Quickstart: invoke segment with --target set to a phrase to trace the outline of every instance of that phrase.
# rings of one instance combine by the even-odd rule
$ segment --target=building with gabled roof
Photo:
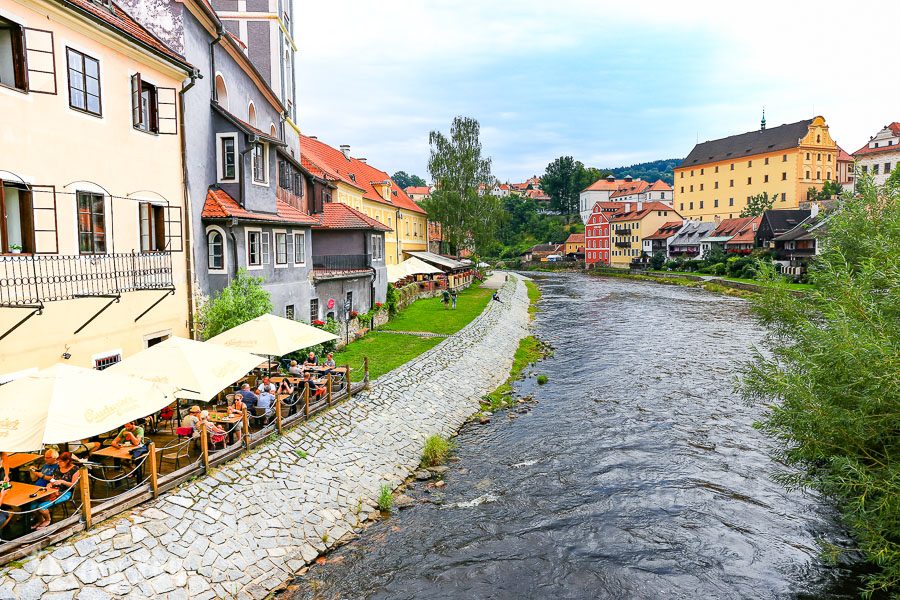
[[[809,217],[811,213],[811,209],[792,209],[788,210],[768,210],[763,213],[757,230],[756,239],[756,246],[762,248],[766,248],[770,249],[774,248],[773,242],[776,237],[792,229]]]
[[[668,254],[670,258],[698,259],[702,259],[704,255],[704,247],[703,243],[705,239],[716,227],[716,223],[712,222],[689,221],[685,221],[682,227],[675,236],[668,241]]]
[[[892,172],[900,163],[900,122],[892,122],[881,129],[861,148],[852,154],[860,173],[869,174],[876,185],[883,185]]]
[[[737,217],[749,203],[751,197],[765,192],[775,199],[775,208],[794,209],[807,199],[810,188],[821,190],[826,180],[836,181],[838,150],[823,116],[816,117],[767,129],[764,116],[758,130],[725,137],[696,144],[679,166],[674,169],[674,205],[686,218],[707,221]]]
[[[583,258],[585,247],[585,235],[582,233],[571,233],[564,243],[564,251],[566,256],[573,256],[577,258]]]
[[[625,207],[619,212],[613,214],[610,218],[610,224],[612,243],[610,258],[610,265],[618,267],[628,267],[631,263],[644,257],[643,250],[643,238],[653,234],[665,223],[681,218],[680,214],[667,203],[655,202],[625,203]]]
[[[665,223],[652,234],[643,238],[643,250],[645,254],[652,257],[658,252],[662,252],[668,257],[668,244],[684,225],[684,222],[680,220],[673,220]]]
[[[621,179],[617,179],[613,174],[596,181],[580,192],[579,197],[579,212],[583,222],[586,224],[588,219],[592,213],[594,205],[598,202],[609,202],[612,194],[616,192],[619,188],[635,181],[631,176],[626,176]]]
[[[756,237],[762,218],[763,217],[759,216],[751,218],[740,227],[732,238],[725,243],[725,252],[735,254],[750,254],[756,246]]]
[[[386,235],[386,264],[398,264],[407,258],[410,251],[427,251],[427,213],[396,185],[387,173],[370,165],[366,159],[352,157],[348,144],[337,149],[311,136],[302,135],[300,140],[303,159],[316,167],[326,179],[334,184],[336,193],[330,200],[346,204],[388,227],[391,231]]]

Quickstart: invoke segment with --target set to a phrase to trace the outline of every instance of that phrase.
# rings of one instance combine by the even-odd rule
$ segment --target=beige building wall
[[[610,262],[611,266],[624,268],[629,266],[631,262],[642,255],[643,238],[652,235],[664,224],[669,221],[681,220],[680,215],[674,210],[652,210],[640,219],[623,220],[611,219],[610,226],[611,243]],[[624,244],[617,246],[617,242]]]
[[[55,300],[48,296],[114,289],[116,280],[133,282],[135,267],[148,257],[119,258],[113,269],[111,255],[140,254],[139,199],[176,208],[165,209],[167,224],[167,242],[188,248],[181,225],[188,222],[186,210],[177,210],[183,203],[180,127],[177,135],[155,135],[136,130],[131,123],[131,76],[139,72],[143,80],[160,87],[180,89],[187,74],[136,45],[53,3],[0,1],[0,15],[21,25],[52,31],[56,94],[25,93],[0,86],[0,115],[4,115],[0,136],[0,179],[34,185],[33,204],[48,209],[35,212],[35,228],[51,228],[54,202],[56,232],[36,233],[38,255],[0,256],[0,276],[29,269],[45,282],[36,297],[45,305],[41,314],[36,314],[0,341],[0,374],[45,367],[57,362],[89,367],[107,355],[129,356],[143,349],[151,339],[169,335],[188,336],[187,251],[173,252],[171,264],[175,293],[166,295],[162,290],[125,292],[120,299],[97,297]],[[99,61],[102,117],[80,112],[69,107],[66,47],[73,48]],[[103,196],[106,255],[79,255],[76,192],[93,192]],[[34,311],[26,308],[1,307],[0,312],[0,336]],[[1,302],[29,297],[26,286],[9,286],[8,280],[0,291]],[[112,305],[78,333],[74,332],[111,301]],[[134,319],[162,298],[161,302],[138,321]],[[145,273],[138,280],[158,279]],[[71,276],[75,271],[89,274],[78,278]]]

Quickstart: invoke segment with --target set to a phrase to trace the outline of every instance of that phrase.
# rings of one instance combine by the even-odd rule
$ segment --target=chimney
[[[340,150],[344,156],[346,160],[350,160],[350,145],[343,144],[341,145],[340,146]]]
[[[812,218],[816,217],[819,213],[820,207],[819,209],[819,204],[814,202],[815,203],[812,203],[810,207],[811,213],[810,217]]]
[[[363,157],[361,158],[357,158],[358,161],[364,164],[367,164],[367,158]]]
[[[637,201],[637,206],[636,210],[639,211],[643,210],[643,202],[639,201],[638,203]]]
[[[627,182],[632,182],[633,180],[632,176],[631,175],[627,175],[624,177],[624,181]]]
[[[631,204],[629,203],[625,203],[624,208],[624,212],[626,212],[626,213],[631,211]]]
[[[308,136],[310,140],[311,139],[314,140],[318,140],[317,136]]]

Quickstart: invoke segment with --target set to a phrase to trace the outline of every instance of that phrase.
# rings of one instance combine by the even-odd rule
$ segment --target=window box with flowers
[[[311,324],[314,326],[319,327],[324,327],[326,323],[322,320],[316,319],[317,320],[313,320]]]

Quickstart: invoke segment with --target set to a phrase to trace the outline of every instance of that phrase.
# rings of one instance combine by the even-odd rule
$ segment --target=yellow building
[[[717,217],[721,219],[738,217],[751,197],[765,192],[774,200],[773,209],[797,208],[806,199],[809,188],[821,189],[825,181],[837,179],[839,148],[830,135],[828,126],[822,116],[811,119],[767,129],[764,118],[759,130],[697,144],[679,167],[674,169],[674,206],[687,219],[710,221]]]
[[[632,261],[642,256],[642,244],[643,238],[652,235],[666,222],[677,221],[681,220],[681,215],[669,205],[656,201],[648,202],[626,203],[624,209],[610,216],[610,231],[611,241],[610,266],[624,268],[629,266]]]
[[[351,157],[349,145],[336,149],[311,136],[301,136],[300,143],[303,163],[321,171],[336,187],[335,193],[330,200],[348,205],[392,229],[385,234],[385,255],[387,264],[397,264],[410,257],[409,252],[428,251],[427,224],[427,213],[412,200],[405,191],[395,184],[387,173],[368,164],[366,159]]]
[[[0,380],[60,362],[87,367],[104,367],[172,335],[187,336],[189,319],[188,260],[182,225],[184,194],[178,93],[192,68],[113,4],[108,7],[86,0],[62,3],[37,0],[0,0],[0,110],[4,151],[0,155],[0,244]]]

